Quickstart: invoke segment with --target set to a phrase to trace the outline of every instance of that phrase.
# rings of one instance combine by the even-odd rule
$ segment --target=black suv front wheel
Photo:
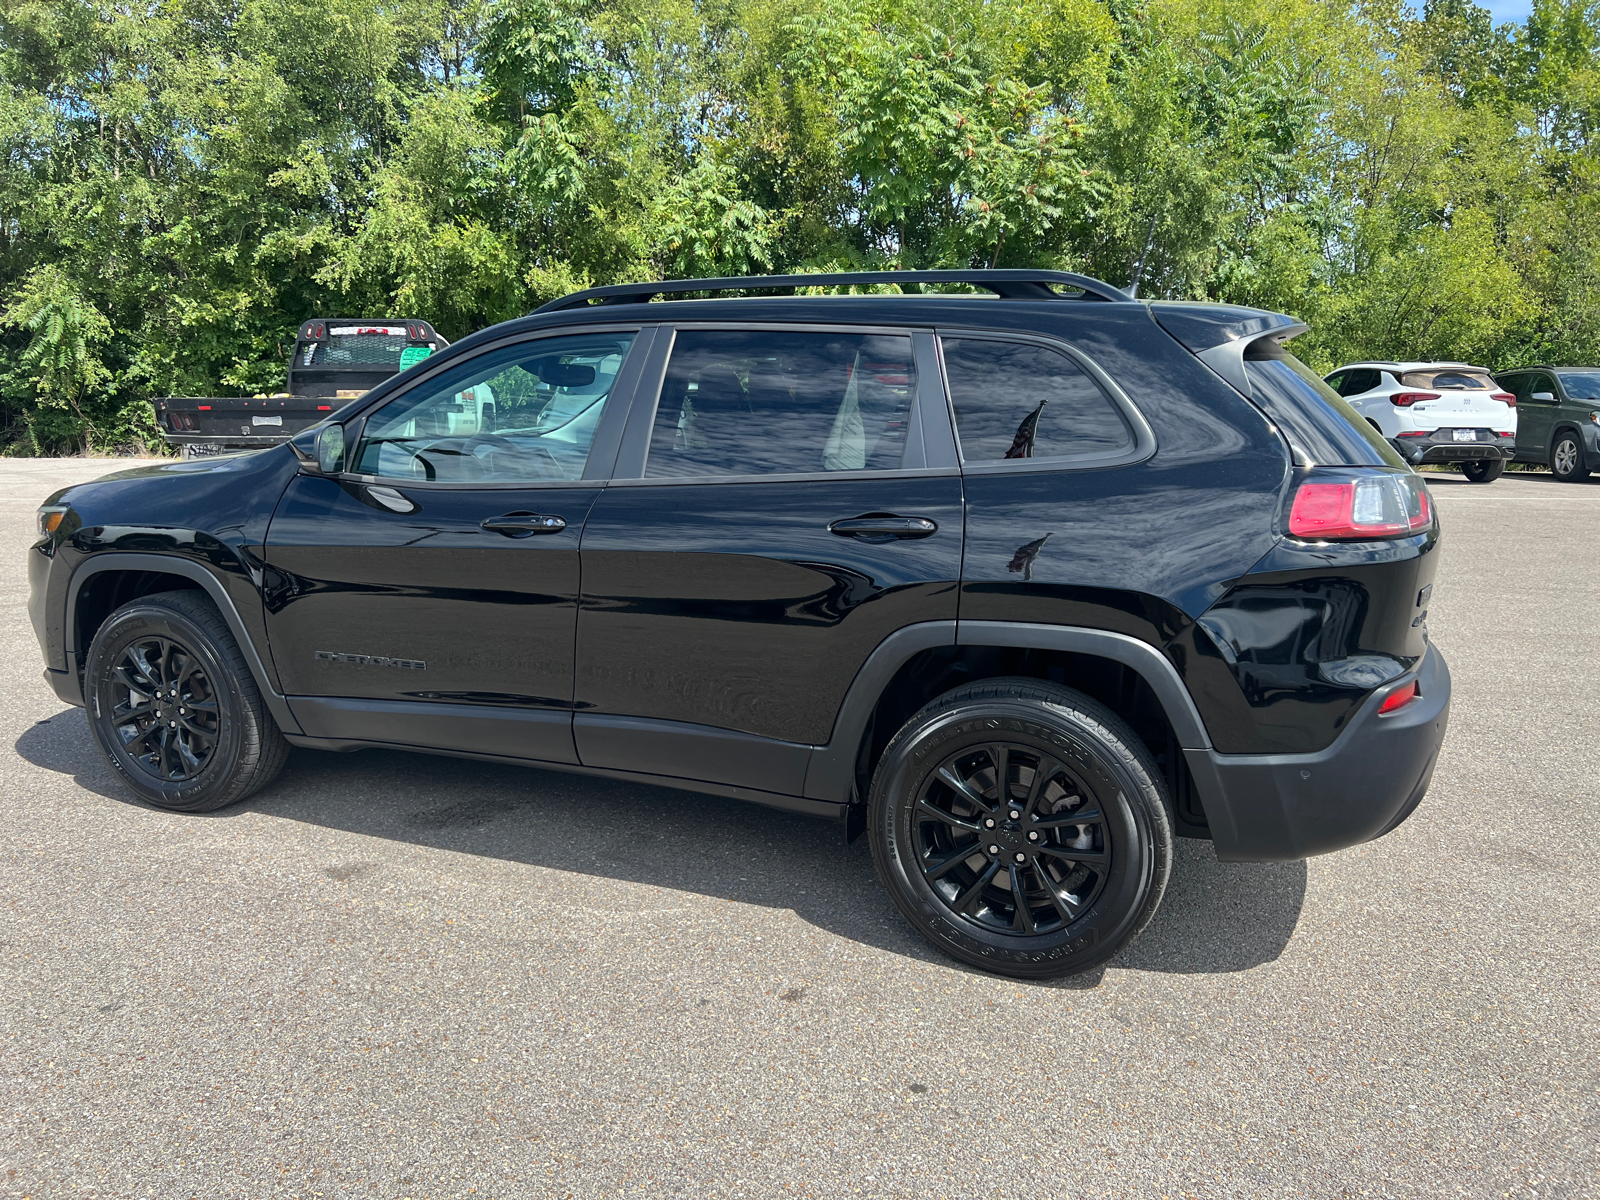
[[[1584,461],[1584,446],[1579,434],[1571,429],[1559,432],[1552,445],[1550,462],[1553,475],[1559,482],[1580,482],[1588,478],[1590,472]]]
[[[85,668],[85,693],[91,726],[106,761],[134,793],[155,806],[185,812],[213,811],[243,798],[270,781],[282,767],[289,749],[265,705],[240,651],[215,604],[196,591],[172,591],[145,596],[118,609],[103,624],[92,641]]]
[[[1147,748],[1118,716],[1081,693],[1034,679],[987,680],[945,693],[911,718],[888,745],[874,775],[868,817],[872,848],[880,878],[901,912],[934,946],[972,965],[1020,978],[1044,979],[1080,973],[1111,959],[1149,923],[1163,895],[1170,868],[1173,838],[1161,777]]]

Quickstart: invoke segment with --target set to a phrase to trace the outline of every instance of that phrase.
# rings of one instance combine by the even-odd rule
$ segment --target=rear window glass
[[[1298,458],[1310,464],[1402,467],[1406,465],[1381,434],[1301,361],[1276,346],[1248,352],[1244,365],[1255,402],[1281,430]]]
[[[1455,369],[1409,371],[1404,373],[1399,381],[1407,387],[1447,390],[1494,390],[1496,385],[1487,372]]]
[[[328,367],[379,366],[399,371],[403,352],[414,344],[409,338],[404,327],[354,327],[345,333],[342,327],[333,329],[327,341],[307,343],[300,351],[302,367],[324,366]]]

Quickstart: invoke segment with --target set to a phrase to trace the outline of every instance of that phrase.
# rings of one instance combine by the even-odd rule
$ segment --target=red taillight
[[[331,411],[331,406],[327,405],[317,405],[317,411]]]
[[[1362,540],[1401,537],[1427,530],[1433,522],[1430,496],[1422,482],[1414,476],[1378,474],[1336,482],[1309,481],[1300,485],[1295,494],[1288,521],[1289,535],[1308,540]]]
[[[1396,436],[1399,438],[1426,438],[1431,436],[1430,431],[1399,431]]]
[[[200,405],[196,407],[200,411],[210,411],[212,406],[208,405]]]
[[[1516,400],[1513,394],[1505,392],[1495,392],[1491,398],[1502,402],[1511,407],[1516,407]]]
[[[1408,407],[1418,402],[1439,399],[1441,394],[1435,392],[1415,391],[1396,393],[1390,397],[1390,402],[1394,405],[1400,407]]]
[[[1503,437],[1515,437],[1514,431],[1496,431],[1496,436]]]
[[[1379,708],[1379,715],[1389,714],[1398,710],[1420,697],[1419,685],[1414,681],[1398,689],[1384,699]]]

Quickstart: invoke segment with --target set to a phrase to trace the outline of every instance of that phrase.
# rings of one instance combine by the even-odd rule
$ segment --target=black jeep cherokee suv
[[[134,793],[171,810],[209,811],[269,782],[291,745],[344,751],[381,745],[519,762],[745,798],[867,830],[883,883],[906,918],[936,945],[965,961],[1024,978],[1076,973],[1111,957],[1149,921],[1165,888],[1173,835],[1209,838],[1224,861],[1291,860],[1377,838],[1404,820],[1426,791],[1446,726],[1450,676],[1424,625],[1440,532],[1420,478],[1282,343],[1304,328],[1288,317],[1236,307],[1133,301],[1107,284],[1062,272],[984,271],[705,280],[594,288],[468,338],[379,386],[289,445],[240,456],[139,469],[59,492],[44,506],[30,559],[31,611],[56,694],[87,711],[104,756]],[[797,295],[843,286],[888,283],[907,289],[960,284],[960,294]]]

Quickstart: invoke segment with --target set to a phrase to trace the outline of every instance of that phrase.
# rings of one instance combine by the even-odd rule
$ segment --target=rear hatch
[[[1434,368],[1404,372],[1399,379],[1402,387],[1421,396],[1408,406],[1416,427],[1421,430],[1455,429],[1515,434],[1516,410],[1496,397],[1505,394],[1486,372],[1473,368]]]

